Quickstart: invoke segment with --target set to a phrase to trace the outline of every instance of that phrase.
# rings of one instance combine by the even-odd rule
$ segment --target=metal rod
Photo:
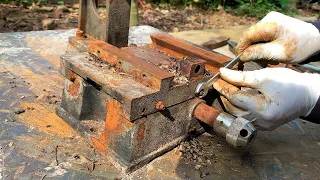
[[[203,122],[211,126],[213,126],[214,122],[218,116],[219,116],[220,112],[204,103],[201,103],[195,108],[194,113],[194,117]]]

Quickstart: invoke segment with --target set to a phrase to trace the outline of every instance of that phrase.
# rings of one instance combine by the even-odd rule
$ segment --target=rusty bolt
[[[78,29],[76,32],[76,37],[81,38],[85,37],[84,36],[83,31]]]
[[[156,109],[159,110],[164,110],[165,109],[165,105],[163,101],[158,101],[156,104]]]

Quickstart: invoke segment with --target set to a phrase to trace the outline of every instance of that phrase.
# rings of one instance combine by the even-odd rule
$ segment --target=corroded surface
[[[83,179],[113,179],[122,177],[124,179],[189,179],[224,179],[228,178],[239,179],[249,178],[254,179],[318,179],[320,167],[320,134],[319,130],[320,126],[299,120],[283,126],[272,132],[259,132],[256,141],[251,149],[245,152],[241,152],[225,144],[225,140],[218,137],[205,134],[188,142],[160,157],[133,174],[124,176],[106,159],[100,155],[76,133],[57,116],[54,112],[60,101],[63,84],[63,78],[58,74],[59,64],[59,56],[65,53],[68,37],[74,35],[75,31],[52,31],[5,34],[0,34],[0,144],[4,151],[3,156],[5,168],[0,168],[5,179],[21,178],[30,179]],[[145,127],[141,124],[138,132],[143,132]],[[141,138],[138,133],[137,139]],[[114,127],[110,124],[110,128]]]

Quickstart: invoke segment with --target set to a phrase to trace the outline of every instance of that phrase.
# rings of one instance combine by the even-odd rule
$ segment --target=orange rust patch
[[[69,70],[68,69],[68,73],[70,80],[70,81],[74,82],[76,80],[76,76],[77,76],[73,71]]]
[[[194,117],[198,119],[207,124],[212,126],[214,123],[217,117],[219,116],[220,112],[210,106],[209,106],[204,103],[201,103],[195,108],[194,113]]]
[[[103,143],[106,143],[106,136],[104,134],[106,133],[102,133],[99,137],[100,138],[96,138],[91,136],[90,138],[93,144],[93,145],[95,148],[96,149],[101,152],[106,152],[109,150],[106,148],[106,144]]]
[[[144,138],[144,135],[146,127],[145,122],[141,124],[140,124],[138,129],[136,138],[137,142],[137,146],[140,147]],[[137,150],[136,155],[140,155],[143,148],[138,148],[138,152]]]
[[[119,121],[121,118],[120,114],[121,110],[120,111],[121,105],[121,104],[115,100],[112,100],[108,102],[106,108],[107,112],[106,123],[106,128],[111,131],[115,131],[120,125],[120,121]]]
[[[39,103],[22,103],[21,106],[26,109],[26,108],[31,107],[35,109],[31,110],[26,110],[25,113],[21,114],[18,116],[22,123],[24,123],[38,130],[47,134],[53,135],[57,135],[65,137],[70,137],[79,135],[73,129],[72,127],[68,125],[65,121],[55,114],[55,106]]]
[[[27,67],[23,65],[19,66],[17,66],[14,64],[9,62],[3,61],[4,62],[0,62],[0,65],[1,69],[5,69],[11,73],[18,77],[23,77],[24,81],[31,87],[29,89],[35,94],[41,96],[39,95],[43,94],[43,89],[46,89],[46,91],[57,92],[61,92],[63,88],[63,78],[58,73],[56,74],[46,74],[46,71],[43,71],[44,74],[37,74],[32,71]]]
[[[145,123],[142,123],[139,127],[137,134],[137,139],[139,144],[144,138],[144,134],[146,126]]]
[[[229,57],[216,53],[208,51],[185,42],[163,34],[156,34],[151,36],[152,41],[152,45],[149,45],[166,53],[168,53],[179,58],[188,57],[197,57],[202,59],[206,61],[206,64],[212,67],[219,68],[223,66],[223,64],[228,62],[231,60]]]
[[[132,75],[140,82],[148,86],[158,89],[160,88],[164,79],[172,79],[174,75],[158,67],[151,63],[147,63],[142,59],[138,57],[128,53],[103,41],[94,41],[90,41],[89,44],[88,51],[94,54],[103,60],[113,65],[114,65],[122,71],[128,74]]]
[[[121,103],[113,99],[107,101],[106,108],[107,115],[106,118],[105,129],[103,133],[99,135],[98,139],[91,137],[91,139],[95,148],[100,151],[104,152],[108,152],[108,146],[112,145],[118,139],[128,130],[133,127],[133,123],[132,123],[121,115]]]
[[[68,91],[72,96],[78,96],[80,85],[80,77],[78,76],[73,72],[69,70],[68,72],[69,74],[70,79],[73,83],[69,85],[67,92]]]
[[[115,86],[119,86],[121,84],[119,82],[115,80],[111,80],[110,82]]]

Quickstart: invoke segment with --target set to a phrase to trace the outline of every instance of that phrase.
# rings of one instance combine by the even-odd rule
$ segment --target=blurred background
[[[319,0],[147,0],[132,0],[131,25],[150,25],[167,32],[177,32],[190,30],[194,30],[218,28],[228,28],[234,26],[245,25],[247,26],[255,23],[265,16],[269,11],[276,11],[307,21],[313,21],[319,18],[320,6]],[[0,32],[32,31],[76,28],[79,13],[79,0],[0,0]],[[105,10],[105,1],[99,0],[97,9],[99,13],[103,14]]]

